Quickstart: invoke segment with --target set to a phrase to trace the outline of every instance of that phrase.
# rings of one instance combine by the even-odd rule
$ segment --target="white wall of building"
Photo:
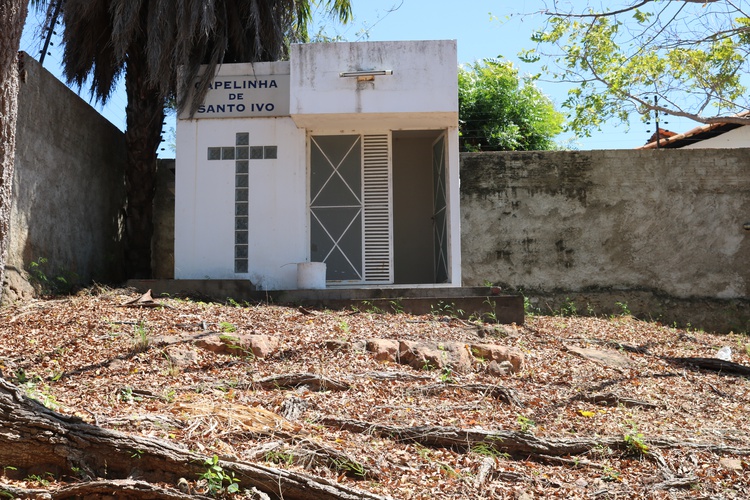
[[[304,262],[307,258],[306,185],[305,131],[298,128],[288,115],[289,84],[289,62],[225,65],[221,67],[214,81],[214,87],[204,102],[205,107],[226,105],[231,111],[206,110],[195,115],[195,120],[183,116],[178,121],[176,134],[175,279],[228,279],[247,278],[261,289],[296,288],[296,262]],[[235,147],[237,133],[248,133],[248,146],[277,146],[276,159],[248,159],[248,273],[235,273],[235,223],[236,159],[209,159],[208,148]],[[262,88],[245,88],[248,80],[263,82]],[[238,104],[244,104],[243,117],[237,117]],[[268,112],[270,102],[275,112]],[[263,108],[254,113],[253,108]]]
[[[456,124],[458,111],[457,46],[454,40],[434,41],[333,43],[292,45],[291,53],[291,100],[290,111],[298,125],[310,128],[343,128],[384,127],[390,129],[442,128]],[[358,82],[356,77],[340,77],[341,72],[364,71],[389,69],[393,74],[374,77],[371,82]]]
[[[179,124],[177,132],[177,150],[175,250],[175,279],[234,279],[246,277],[261,289],[296,289],[296,263],[307,261],[307,208],[305,154],[305,132],[297,128],[291,118],[278,118],[195,120]],[[235,133],[250,132],[250,145],[278,145],[278,159],[249,160],[249,273],[239,274],[234,273],[235,213],[235,160],[207,160],[207,147],[234,146]],[[182,160],[183,156],[197,158],[194,164]]]
[[[720,149],[743,148],[750,148],[750,126],[743,126],[724,133],[715,137],[698,142],[684,147],[684,149]]]

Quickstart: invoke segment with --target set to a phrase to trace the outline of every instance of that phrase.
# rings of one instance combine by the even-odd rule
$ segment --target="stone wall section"
[[[27,54],[22,54],[23,60],[21,75],[10,244],[4,288],[4,300],[11,301],[30,296],[32,292],[28,282],[28,271],[34,267],[54,283],[58,278],[83,283],[92,281],[115,282],[122,279],[122,218],[125,201],[124,169],[126,153],[123,133],[64,85]]]
[[[742,228],[750,218],[750,156],[746,149],[705,150],[679,150],[634,151],[630,150],[478,153],[462,155],[461,178],[462,247],[464,285],[476,285],[489,281],[513,290],[522,290],[536,299],[540,309],[554,309],[565,301],[574,302],[579,312],[623,309],[622,304],[657,317],[677,317],[678,304],[694,309],[698,302],[717,310],[730,328],[747,329],[750,319],[747,306],[750,295],[750,232]]]

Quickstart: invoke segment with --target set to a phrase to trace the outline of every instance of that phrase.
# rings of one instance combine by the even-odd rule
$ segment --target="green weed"
[[[342,458],[338,459],[334,458],[332,462],[337,471],[343,472],[348,475],[353,475],[359,477],[363,477],[366,475],[366,471],[364,465],[360,463],[346,458]]]
[[[400,314],[404,312],[404,309],[402,304],[400,300],[392,300],[391,302],[390,300],[390,305],[393,312],[397,314]]]
[[[615,469],[608,465],[604,465],[602,471],[602,475],[601,479],[606,482],[612,482],[621,481],[621,473]]]
[[[364,300],[361,305],[365,308],[365,312],[373,314],[382,314],[384,311],[380,308],[376,306],[372,302],[368,300]]]
[[[634,455],[638,457],[642,457],[649,454],[649,447],[645,442],[643,434],[639,432],[634,422],[630,422],[631,429],[622,436],[625,443],[627,450]]]
[[[150,343],[150,335],[149,330],[145,322],[140,321],[138,324],[134,325],[133,340],[133,351],[136,353],[144,352],[149,349]]]
[[[285,452],[273,450],[266,453],[264,458],[266,462],[278,464],[289,465],[293,465],[294,461],[294,455],[290,452]]]
[[[477,454],[490,457],[499,458],[510,458],[510,454],[503,452],[498,451],[495,447],[490,446],[484,443],[480,443],[475,445],[470,448],[470,451]]]
[[[206,482],[209,493],[214,496],[221,494],[231,494],[239,492],[239,479],[235,478],[233,473],[229,473],[225,472],[219,463],[218,455],[215,455],[210,459],[205,460],[204,464],[207,469],[198,477]],[[225,486],[225,482],[229,484]]]
[[[614,304],[620,309],[620,315],[623,316],[629,316],[631,315],[631,311],[629,309],[627,304],[619,301]]]
[[[229,322],[220,322],[219,325],[220,331],[226,333],[232,333],[237,331],[237,327],[231,323]]]
[[[28,270],[31,284],[39,294],[43,296],[65,295],[72,293],[78,280],[78,276],[73,271],[62,271],[54,277],[55,273],[49,269],[48,260],[41,256],[37,261],[30,262]]]
[[[431,310],[430,314],[433,316],[447,316],[453,318],[457,318],[462,317],[466,314],[464,310],[456,307],[454,303],[447,303],[439,300],[438,304],[429,306]]]
[[[536,423],[531,419],[523,415],[518,414],[516,419],[519,426],[521,432],[526,433],[532,433],[533,429],[536,427]]]
[[[441,382],[446,384],[450,384],[455,383],[455,379],[453,378],[453,374],[451,368],[449,367],[445,367],[439,377]]]
[[[54,476],[50,472],[45,473],[44,477],[36,474],[27,476],[24,481],[36,483],[42,486],[49,486],[52,480],[54,480]]]

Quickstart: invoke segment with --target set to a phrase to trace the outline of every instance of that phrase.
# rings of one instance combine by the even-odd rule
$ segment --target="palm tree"
[[[15,152],[15,142],[18,100],[18,53],[22,31],[25,21],[28,8],[27,0],[3,0],[0,4],[0,297],[2,293],[2,287],[9,240],[10,218],[12,195],[12,187]]]
[[[160,142],[165,102],[179,94],[177,90],[195,78],[203,65],[212,76],[220,63],[278,60],[283,57],[289,42],[305,38],[313,9],[319,6],[343,23],[351,19],[350,0],[153,0],[49,0],[50,13],[62,1],[64,50],[63,59],[64,73],[69,82],[82,87],[88,79],[92,95],[104,103],[110,95],[124,72],[127,98],[125,138],[128,152],[126,171],[127,217],[125,226],[127,254],[125,258],[127,275],[131,277],[149,277],[151,268],[152,206],[155,184],[157,148]],[[201,78],[202,85],[192,101],[177,100],[178,112],[187,109],[194,112],[205,95],[210,78]]]

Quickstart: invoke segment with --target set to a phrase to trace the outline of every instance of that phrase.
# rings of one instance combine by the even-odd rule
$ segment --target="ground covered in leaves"
[[[744,375],[702,368],[684,358],[715,358],[720,347],[730,347],[733,362],[750,367],[750,338],[740,334],[718,335],[636,320],[626,314],[609,318],[529,316],[525,325],[496,325],[460,320],[442,311],[433,315],[385,314],[377,310],[322,311],[263,304],[211,303],[188,299],[158,298],[156,303],[124,305],[139,296],[134,291],[96,289],[70,297],[19,304],[0,309],[0,373],[49,408],[109,429],[167,440],[213,458],[261,463],[340,481],[360,490],[395,498],[750,498],[750,379]],[[523,352],[523,368],[503,376],[487,369],[488,361],[476,357],[470,370],[418,368],[378,359],[365,347],[372,339],[499,344]],[[12,480],[12,464],[2,464],[7,469],[0,483],[52,489],[62,479],[44,474]],[[239,341],[246,334],[272,339],[259,356]],[[187,477],[190,490],[207,492],[212,478]],[[512,444],[517,440],[530,443],[526,448]]]

